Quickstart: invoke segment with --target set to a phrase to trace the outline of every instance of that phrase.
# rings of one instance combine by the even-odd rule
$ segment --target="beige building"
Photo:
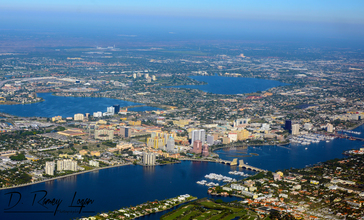
[[[332,133],[334,129],[333,125],[329,123],[326,125],[326,129],[328,133],[329,132]]]
[[[240,130],[239,130],[237,134],[238,134],[238,137],[237,138],[239,141],[248,139],[250,134],[248,130],[244,129]]]
[[[69,170],[73,171],[77,171],[77,161],[74,161],[70,159],[66,159],[62,160],[58,160],[57,163],[57,171]]]
[[[74,120],[77,121],[83,121],[84,119],[84,115],[80,113],[79,114],[75,114],[74,116]]]
[[[103,140],[113,140],[114,134],[114,130],[110,129],[98,129],[100,130],[95,130],[94,138],[96,139]]]
[[[293,124],[292,127],[292,135],[298,135],[299,134],[300,126],[299,124]]]
[[[46,162],[45,171],[45,173],[48,175],[52,175],[53,177],[55,168],[55,163],[53,162]]]

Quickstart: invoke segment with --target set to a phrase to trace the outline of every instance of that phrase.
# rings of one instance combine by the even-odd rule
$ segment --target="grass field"
[[[241,208],[235,207],[231,207],[227,204],[222,204],[206,199],[201,199],[183,206],[176,210],[170,212],[166,214],[161,217],[162,220],[187,220],[191,219],[196,220],[203,220],[207,219],[212,220],[221,220],[219,219],[228,220],[235,219],[237,216],[241,219],[255,219],[259,216],[254,212],[246,209],[242,207]]]

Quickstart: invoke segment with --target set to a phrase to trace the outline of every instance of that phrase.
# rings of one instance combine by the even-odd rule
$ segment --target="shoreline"
[[[45,180],[29,183],[22,184],[14,186],[1,188],[0,189],[1,190],[11,189],[23,187],[37,184],[45,182],[52,181],[59,179],[65,178],[67,177],[74,176],[91,172],[106,169],[118,167],[130,165],[134,165],[131,163],[127,163],[125,164],[121,164],[110,166],[93,169],[85,171],[78,172],[70,174],[69,174],[62,176],[52,178]]]

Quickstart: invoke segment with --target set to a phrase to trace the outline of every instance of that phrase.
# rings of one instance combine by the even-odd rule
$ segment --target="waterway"
[[[232,77],[225,77],[216,75],[214,76],[191,76],[189,78],[208,83],[204,85],[190,85],[172,86],[178,88],[185,88],[198,89],[203,91],[212,93],[217,94],[238,94],[251,93],[259,91],[264,91],[274,87],[289,85],[275,80],[270,80],[254,78]]]
[[[67,219],[84,216],[90,216],[95,214],[128,206],[140,204],[149,201],[160,200],[187,193],[199,198],[210,197],[207,193],[207,186],[197,185],[197,181],[205,179],[205,175],[213,172],[238,179],[243,177],[227,174],[232,170],[239,170],[251,174],[255,173],[243,169],[213,162],[199,162],[183,161],[179,164],[151,167],[145,167],[132,165],[106,169],[57,180],[14,189],[0,191],[0,219],[22,219],[26,218],[47,219]],[[242,159],[250,165],[273,171],[294,167],[299,168],[336,158],[344,158],[343,151],[350,149],[359,149],[364,143],[360,141],[352,141],[345,139],[336,139],[329,142],[321,142],[317,144],[303,145],[289,145],[285,147],[271,146],[250,147],[246,149],[239,148],[227,150],[221,149],[216,151],[222,159],[232,160],[234,158]],[[45,197],[51,199],[55,198],[63,200],[58,209],[61,211],[53,215],[56,207],[48,205],[46,209],[36,202],[45,194],[39,190],[45,190],[49,194]],[[91,198],[94,202],[82,209],[81,213],[73,213],[69,211],[79,211],[81,208],[69,207],[75,192],[77,192],[75,202],[80,198]],[[5,213],[3,209],[9,208],[10,192],[18,192],[22,197],[18,205],[9,210],[20,212]],[[143,219],[158,219],[164,212],[140,218]],[[15,205],[20,195],[16,193],[10,202],[10,206]],[[225,197],[224,201],[235,200],[238,198]],[[364,129],[364,124],[354,130],[359,131]],[[34,211],[34,213],[23,213],[19,211]],[[34,205],[32,205],[35,193],[37,195]],[[259,154],[255,157],[249,153]],[[43,213],[47,210],[51,213]]]
[[[213,172],[241,180],[242,177],[228,174],[229,171],[238,169],[238,168],[211,162],[199,162],[183,161],[179,164],[175,164],[151,167],[147,167],[132,165],[101,170],[57,180],[19,188],[0,191],[0,219],[68,219],[78,217],[94,215],[101,212],[105,212],[143,203],[149,201],[160,200],[177,196],[183,194],[189,194],[200,198],[209,197],[207,193],[208,186],[198,185],[196,182],[203,179],[205,175]],[[46,191],[48,199],[59,199],[63,200],[58,209],[59,211],[54,215],[55,206],[47,205],[48,210],[36,202],[46,194],[40,189]],[[79,213],[80,208],[76,207],[69,207],[72,202],[75,192],[77,192],[73,205],[77,204],[77,199],[84,199],[89,198],[95,202],[87,206]],[[143,218],[153,219],[157,219],[164,213],[159,213]],[[19,192],[21,196],[20,203],[10,210],[4,210],[16,204],[19,199]],[[9,192],[15,191],[18,193],[14,193],[9,205],[10,196]],[[226,200],[238,200],[235,198],[227,197]],[[36,198],[33,206],[33,200],[36,193]],[[11,211],[11,213],[6,213],[3,211]],[[254,174],[248,171],[245,173]],[[77,211],[77,213],[72,213],[72,211]]]
[[[0,112],[8,113],[14,115],[24,117],[31,117],[35,116],[40,117],[51,117],[59,115],[63,117],[73,117],[74,114],[81,113],[91,113],[99,111],[106,112],[107,107],[118,104],[122,107],[133,106],[142,104],[117,99],[107,98],[81,97],[71,97],[55,96],[50,93],[39,93],[38,96],[44,99],[45,101],[31,104],[17,105],[0,105]],[[155,107],[145,106],[137,107],[128,110],[137,111],[141,111],[162,110]]]

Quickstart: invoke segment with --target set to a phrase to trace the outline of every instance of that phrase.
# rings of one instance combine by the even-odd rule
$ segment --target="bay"
[[[24,117],[51,117],[59,115],[63,117],[72,117],[78,113],[91,113],[99,111],[106,112],[107,107],[117,104],[123,107],[141,105],[140,107],[136,107],[128,110],[137,111],[141,111],[162,110],[155,107],[146,106],[142,106],[142,104],[138,103],[109,98],[81,97],[73,97],[55,96],[50,93],[37,93],[38,97],[42,97],[45,101],[31,104],[4,105],[0,105],[0,112],[8,113],[14,115]]]
[[[275,80],[260,79],[256,78],[231,77],[226,77],[215,75],[213,76],[191,76],[189,77],[198,81],[205,82],[208,84],[202,85],[190,85],[172,86],[175,88],[185,88],[198,89],[207,92],[217,94],[236,94],[253,93],[259,91],[265,91],[271,88],[275,87],[289,85]]]

